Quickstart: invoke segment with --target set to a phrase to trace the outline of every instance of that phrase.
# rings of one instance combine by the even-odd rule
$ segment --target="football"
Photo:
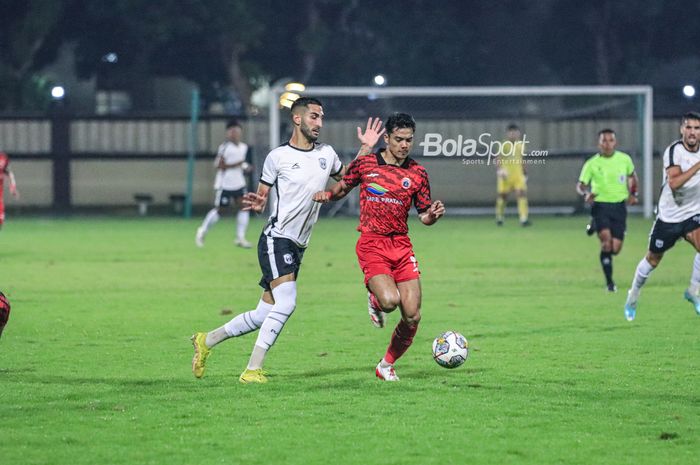
[[[4,294],[0,291],[0,337],[9,319],[10,309],[10,305],[9,301]]]
[[[450,369],[458,367],[464,363],[468,357],[469,353],[468,342],[466,338],[459,333],[452,331],[448,331],[435,338],[432,348],[434,360],[441,366]]]

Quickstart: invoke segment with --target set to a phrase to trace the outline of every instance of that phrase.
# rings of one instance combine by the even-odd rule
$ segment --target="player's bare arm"
[[[257,192],[253,193],[254,192],[247,193],[243,196],[242,201],[243,206],[242,211],[252,211],[257,213],[261,213],[264,209],[266,205],[269,193],[270,187],[264,184],[260,183]]]
[[[681,187],[693,176],[700,170],[700,161],[692,166],[686,171],[682,171],[680,167],[676,165],[668,167],[666,170],[668,181],[669,187],[674,191]]]
[[[425,225],[429,226],[434,224],[444,215],[445,211],[445,207],[442,201],[436,199],[431,205],[428,209],[419,215],[420,221]]]
[[[325,191],[320,191],[314,194],[313,200],[320,203],[326,203],[331,201],[335,201],[341,199],[347,195],[353,188],[347,186],[341,179],[340,181],[333,185],[329,190]]]
[[[346,166],[342,166],[341,170],[337,173],[335,175],[331,176],[335,181],[340,181],[343,177],[347,171],[347,167]]]
[[[499,156],[497,156],[493,158],[494,162],[494,166],[496,167],[496,173],[498,178],[505,179],[507,178],[507,173],[506,169],[501,166],[502,163]]]
[[[9,180],[9,189],[11,194],[17,199],[19,199],[20,195],[18,190],[17,187],[15,177],[12,171],[8,170],[7,172]]]
[[[228,164],[226,163],[224,158],[220,156],[217,166],[218,169],[223,170],[239,167],[243,166],[248,164],[245,160],[239,162]]]

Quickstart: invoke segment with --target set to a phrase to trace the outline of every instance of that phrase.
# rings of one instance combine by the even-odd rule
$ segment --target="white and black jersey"
[[[246,183],[242,166],[239,166],[222,170],[218,169],[216,175],[214,185],[215,190],[235,191],[246,187]],[[242,142],[235,144],[232,142],[228,141],[221,144],[219,148],[215,163],[218,167],[219,160],[223,159],[227,165],[244,162],[248,151],[248,145]]]
[[[313,226],[317,220],[321,204],[313,201],[312,197],[316,192],[324,190],[330,177],[340,173],[343,166],[337,154],[331,146],[317,142],[310,150],[303,150],[293,147],[287,143],[271,151],[266,158],[263,167],[260,182],[269,186],[274,186],[277,199],[271,210],[271,215],[263,233],[269,236],[289,239],[301,247],[307,247]]]
[[[674,191],[670,188],[666,171],[670,166],[679,166],[684,173],[700,160],[700,152],[687,150],[682,141],[678,140],[670,145],[665,151],[663,157],[664,172],[663,183],[658,206],[658,218],[662,221],[668,223],[679,223],[693,216],[700,214],[700,172],[695,174],[682,186]]]

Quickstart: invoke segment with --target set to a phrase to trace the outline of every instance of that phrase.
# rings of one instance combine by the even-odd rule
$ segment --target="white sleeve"
[[[664,170],[665,170],[671,166],[677,165],[677,161],[672,159],[670,150],[672,146],[668,146],[664,152],[663,157],[663,162]]]
[[[333,155],[333,164],[330,175],[333,176],[337,175],[342,170],[343,166],[343,165],[338,155],[335,151],[335,150],[331,148]]]
[[[218,167],[219,160],[224,157],[226,148],[226,143],[219,144],[220,145],[216,156],[214,162],[215,167]]]
[[[278,168],[277,157],[270,153],[265,159],[260,180],[261,183],[271,186],[276,182],[278,173]]]

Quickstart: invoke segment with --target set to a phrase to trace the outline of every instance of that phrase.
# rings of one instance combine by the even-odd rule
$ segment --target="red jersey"
[[[361,183],[360,198],[360,223],[357,229],[363,233],[372,233],[384,235],[407,234],[408,230],[407,220],[412,201],[420,214],[431,206],[431,198],[429,180],[425,168],[409,157],[400,166],[388,165],[379,153],[357,157],[349,165],[343,181],[351,189]]]

